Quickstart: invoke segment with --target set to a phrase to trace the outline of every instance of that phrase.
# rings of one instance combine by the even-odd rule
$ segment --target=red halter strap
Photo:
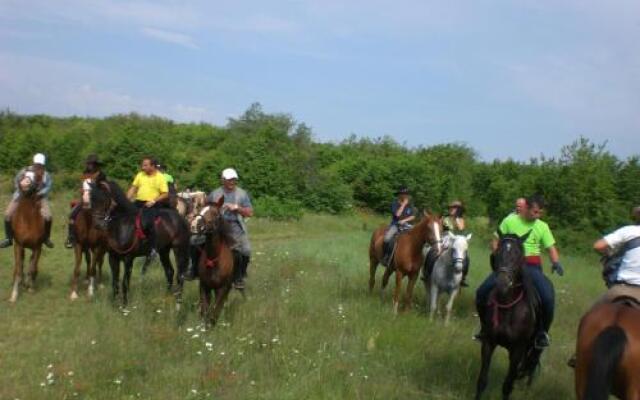
[[[488,304],[491,307],[493,307],[493,311],[492,320],[494,329],[498,328],[500,324],[500,315],[499,311],[502,309],[511,309],[521,301],[523,300],[524,296],[524,290],[521,290],[518,296],[510,303],[504,304],[498,302],[495,297],[495,292]]]
[[[218,263],[220,256],[222,248],[223,243],[219,243],[217,251],[217,256],[213,258],[205,257],[203,264],[207,269],[215,268]],[[201,247],[200,251],[202,256],[202,254],[203,254],[207,255],[205,249]]]

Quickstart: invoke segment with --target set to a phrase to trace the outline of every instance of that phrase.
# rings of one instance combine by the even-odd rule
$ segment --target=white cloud
[[[192,49],[199,49],[192,37],[186,34],[153,28],[146,27],[141,29],[141,33],[146,36],[164,42],[181,46]]]

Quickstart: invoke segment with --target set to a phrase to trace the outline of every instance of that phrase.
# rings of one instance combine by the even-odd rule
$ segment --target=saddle
[[[405,234],[408,232],[408,228],[404,230],[399,230],[389,241],[384,250],[385,253],[388,253],[388,257],[386,257],[387,262],[385,264],[385,257],[383,257],[382,264],[386,267],[393,264],[393,259],[394,261],[395,254],[397,247],[397,241],[400,236]]]
[[[640,299],[629,295],[620,295],[611,300],[611,304],[618,304],[633,308],[637,310],[640,310]]]

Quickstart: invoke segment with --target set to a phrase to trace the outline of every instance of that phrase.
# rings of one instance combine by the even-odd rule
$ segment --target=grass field
[[[430,324],[425,315],[425,290],[418,285],[413,309],[393,318],[389,287],[383,301],[367,292],[368,269],[367,248],[371,230],[382,220],[364,215],[343,217],[308,215],[298,222],[287,223],[253,219],[250,223],[254,252],[246,301],[233,292],[218,326],[204,332],[197,313],[197,282],[186,285],[185,307],[176,313],[172,297],[166,295],[161,267],[156,263],[143,278],[138,264],[133,273],[130,312],[123,312],[110,301],[109,268],[104,271],[105,284],[94,300],[88,300],[85,291],[75,303],[68,299],[73,253],[63,248],[64,219],[70,194],[55,198],[54,250],[47,250],[43,255],[35,294],[22,292],[17,305],[9,304],[12,263],[12,250],[0,250],[0,399],[343,399],[463,399],[472,397],[479,366],[479,345],[470,339],[478,324],[473,315],[473,290],[465,290],[454,306],[455,319],[446,329],[440,320]],[[586,258],[564,256],[565,278],[552,277],[558,296],[558,312],[552,331],[553,345],[544,356],[542,372],[530,390],[518,385],[513,397],[521,399],[573,399],[573,374],[565,362],[573,351],[577,322],[602,287],[595,257],[587,254]],[[489,269],[487,244],[477,237],[472,240],[470,285],[477,286]],[[499,351],[494,358],[486,399],[498,398],[506,367],[505,351]],[[8,189],[5,183],[0,200],[6,205]]]

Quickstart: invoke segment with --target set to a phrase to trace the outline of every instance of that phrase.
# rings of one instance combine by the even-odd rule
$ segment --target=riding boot
[[[383,241],[383,256],[381,262],[382,266],[388,267],[390,263],[390,259],[391,255],[393,249],[391,247],[391,243],[385,241],[384,243]]]
[[[43,243],[46,247],[51,248],[55,247],[54,246],[50,239],[52,224],[52,220],[45,220],[45,234]]]
[[[65,248],[72,249],[75,244],[77,241],[75,228],[75,224],[70,222],[68,225],[68,236],[65,243]]]
[[[0,242],[0,248],[5,248],[10,247],[13,243],[13,232],[12,225],[10,220],[5,220],[4,222],[5,236],[6,238]]]
[[[247,268],[243,266],[244,257],[237,251],[233,251],[234,264],[233,275],[233,280],[234,288],[240,290],[244,290],[244,282],[243,271]]]

